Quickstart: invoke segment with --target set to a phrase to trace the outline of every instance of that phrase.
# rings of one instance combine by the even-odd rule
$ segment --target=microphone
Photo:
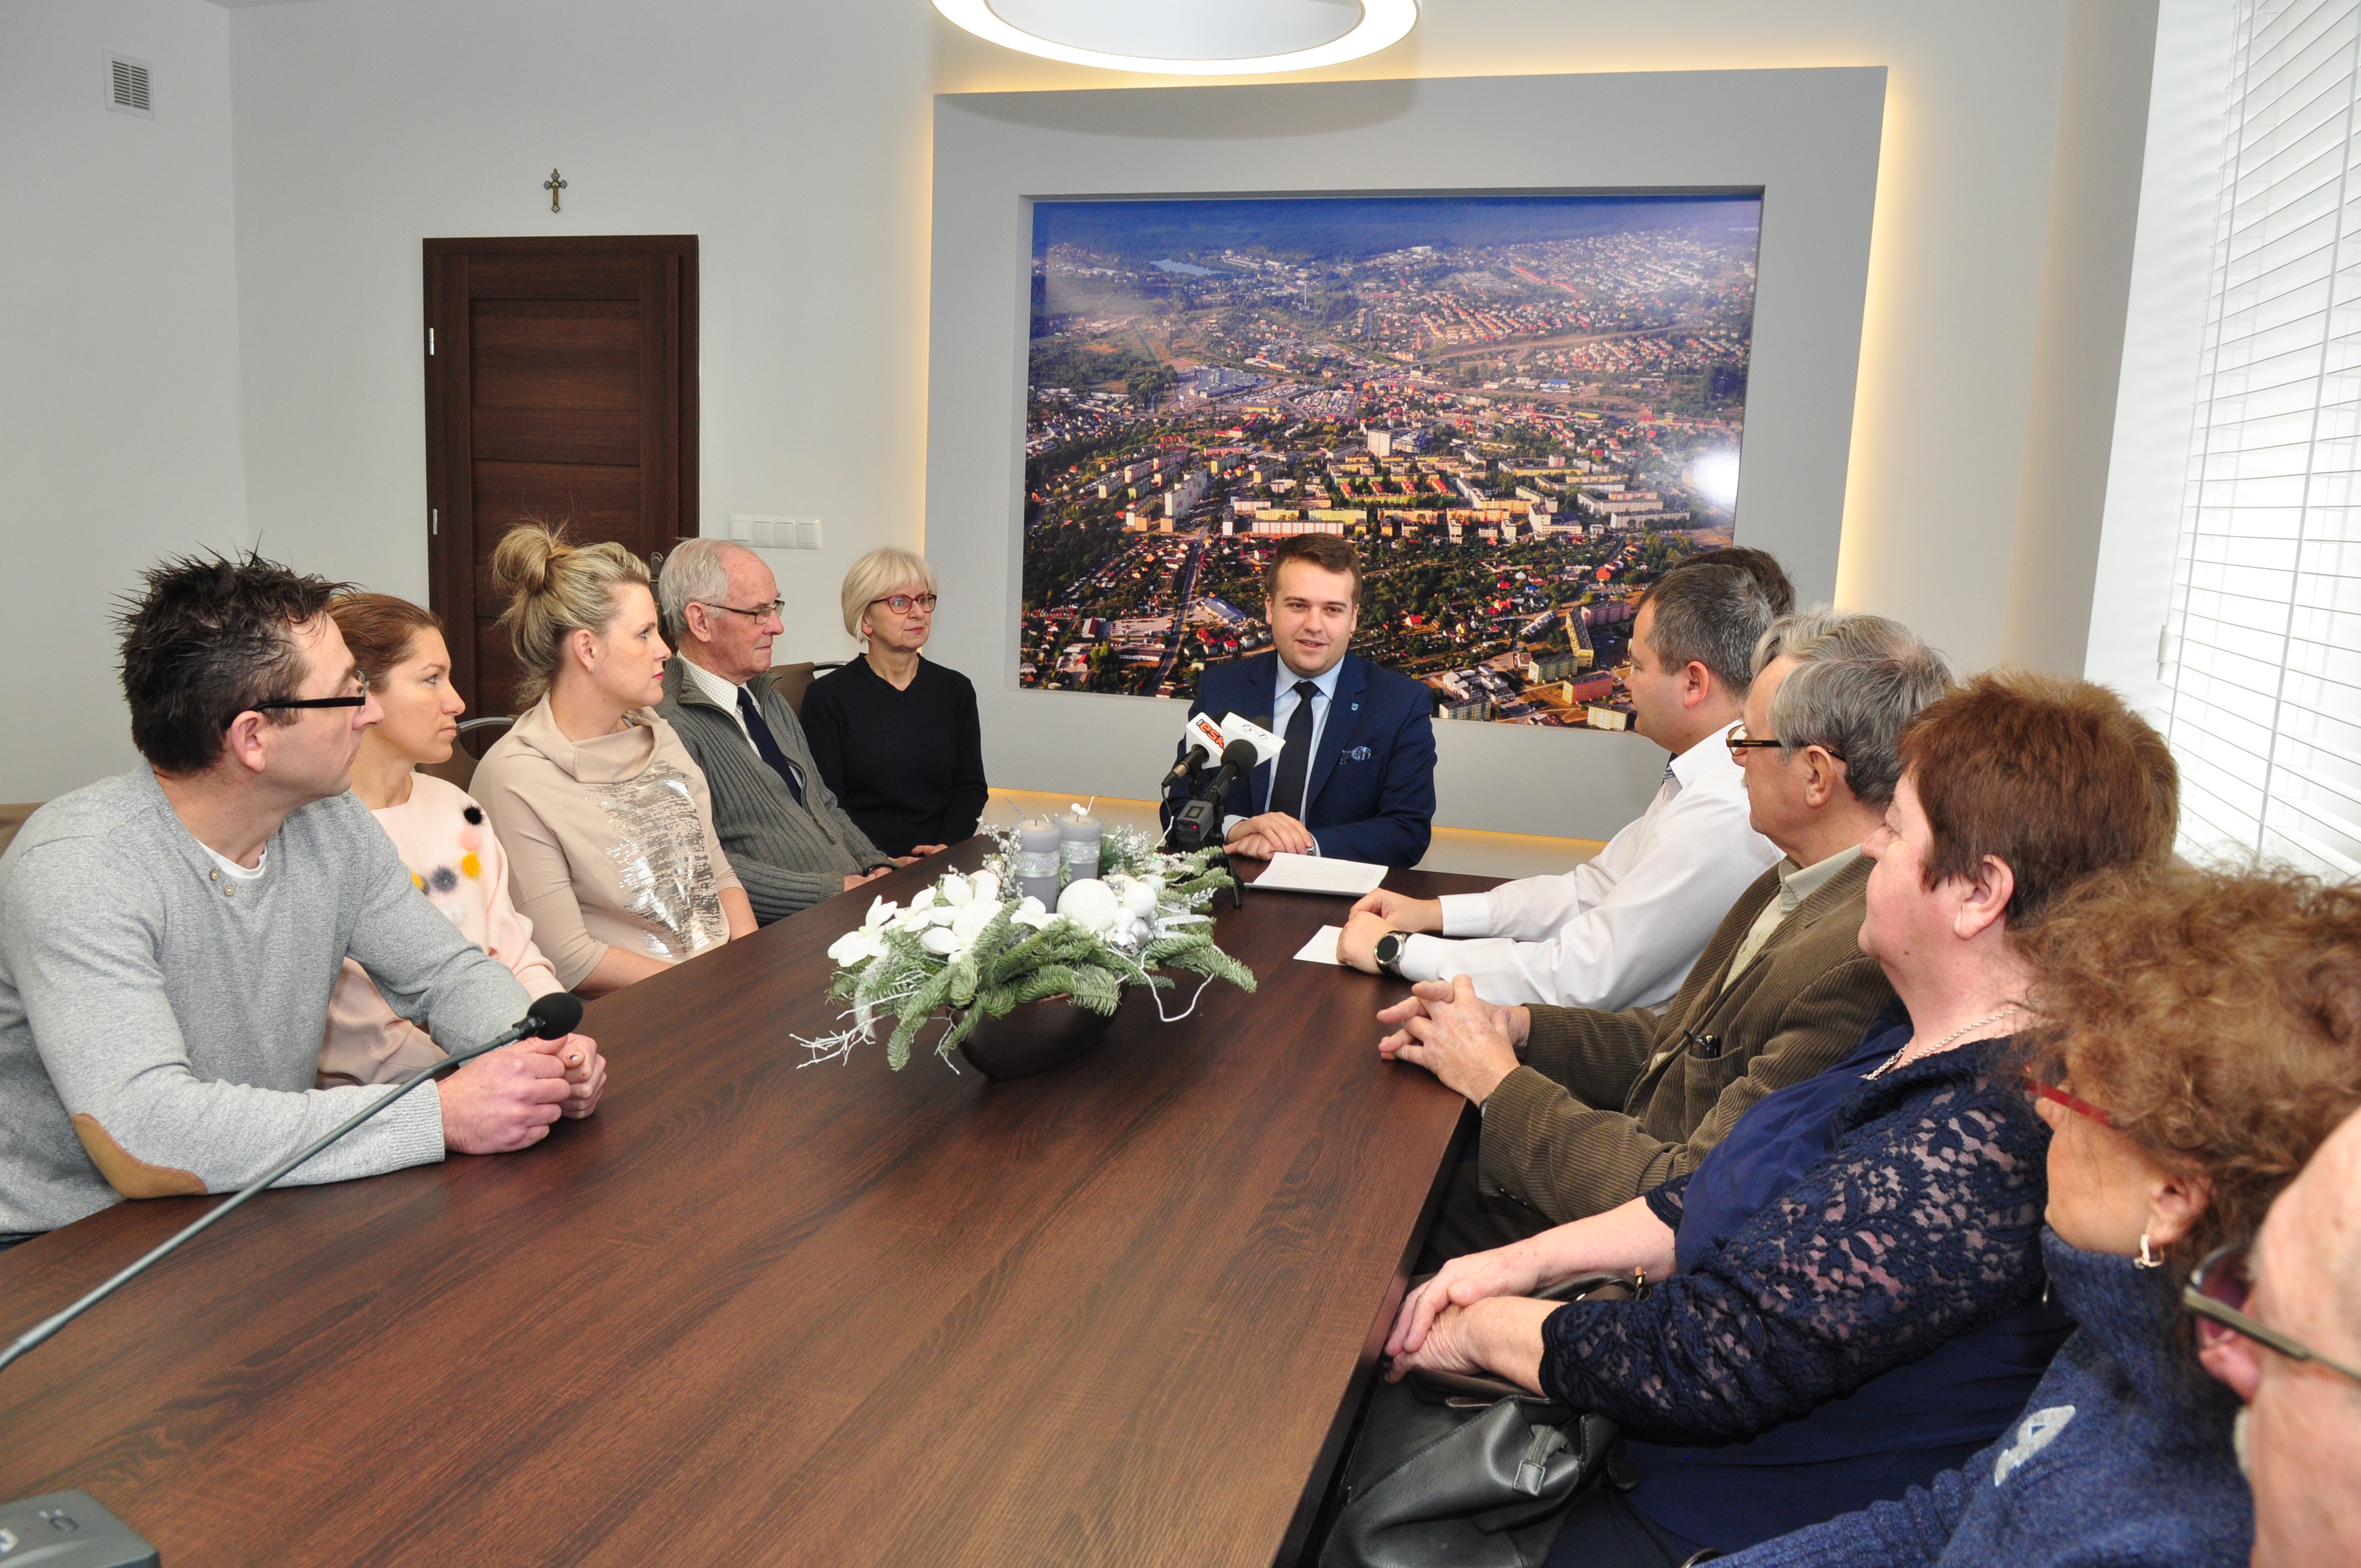
[[[478,1057],[527,1037],[561,1038],[574,1032],[583,1016],[584,1002],[573,993],[560,992],[536,999],[525,1018],[493,1038],[419,1069],[392,1090],[316,1140],[281,1162],[75,1302],[26,1332],[0,1354],[0,1368],[5,1367],[246,1201],[424,1082]]]
[[[1222,724],[1216,723],[1209,715],[1201,713],[1191,716],[1184,729],[1181,755],[1159,784],[1159,795],[1185,775],[1193,779],[1204,762],[1216,761],[1221,757],[1229,739]]]
[[[1247,719],[1234,712],[1225,716],[1220,727],[1225,743],[1242,740],[1249,741],[1254,746],[1255,757],[1250,768],[1274,762],[1284,749],[1285,740],[1259,722]]]
[[[1233,781],[1257,765],[1257,749],[1252,740],[1243,738],[1228,740],[1221,754],[1221,766],[1207,789],[1175,815],[1168,833],[1168,842],[1184,852],[1224,842],[1221,826],[1224,802]]]

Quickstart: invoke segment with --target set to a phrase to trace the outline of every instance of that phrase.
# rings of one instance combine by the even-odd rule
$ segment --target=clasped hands
[[[1411,996],[1377,1014],[1378,1022],[1393,1028],[1378,1045],[1382,1057],[1425,1068],[1448,1087],[1480,1106],[1519,1065],[1520,1051],[1530,1032],[1530,1011],[1522,1007],[1496,1007],[1478,997],[1469,978],[1463,975],[1447,981],[1422,981],[1413,986]]]
[[[459,1154],[511,1153],[542,1140],[557,1119],[583,1119],[595,1113],[607,1081],[607,1062],[592,1037],[574,1033],[559,1039],[528,1039],[500,1048],[466,1064],[435,1085],[441,1102],[445,1147]]]
[[[1230,853],[1266,861],[1278,853],[1316,854],[1317,845],[1310,830],[1299,820],[1283,812],[1271,812],[1242,819],[1229,831],[1225,847]]]
[[[1501,1376],[1538,1394],[1543,1347],[1542,1324],[1562,1303],[1527,1299],[1552,1280],[1548,1269],[1529,1243],[1455,1258],[1405,1298],[1385,1347],[1388,1381],[1398,1381],[1413,1369]]]

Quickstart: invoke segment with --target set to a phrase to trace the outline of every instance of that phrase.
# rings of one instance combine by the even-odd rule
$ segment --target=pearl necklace
[[[1942,1052],[1971,1031],[1996,1022],[2011,1014],[2021,1010],[2021,1003],[2012,1003],[1996,1012],[1962,1026],[1928,1049],[1911,1055],[1915,1040],[1906,1043],[1883,1063],[1865,1075],[1869,1079],[1878,1078],[1908,1060],[1916,1060]]]

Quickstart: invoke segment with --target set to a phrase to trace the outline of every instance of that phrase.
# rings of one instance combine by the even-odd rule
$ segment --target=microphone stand
[[[566,993],[573,1004],[571,1020],[544,1018],[538,1009],[515,1026],[490,1040],[433,1062],[412,1073],[393,1090],[268,1171],[73,1303],[24,1332],[0,1354],[0,1370],[24,1355],[190,1240],[355,1128],[396,1102],[417,1086],[489,1052],[531,1036],[560,1037],[580,1021],[580,1002]]]

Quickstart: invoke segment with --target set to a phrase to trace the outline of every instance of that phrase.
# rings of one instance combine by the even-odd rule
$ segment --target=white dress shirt
[[[1318,689],[1313,699],[1312,728],[1308,744],[1308,759],[1316,759],[1320,753],[1320,740],[1342,672],[1342,657],[1321,675],[1310,677],[1296,674],[1279,656],[1276,672],[1278,681],[1269,729],[1283,739],[1300,699],[1293,687],[1300,681],[1310,678]],[[1307,802],[1283,803],[1267,800],[1265,811],[1281,811],[1301,822]],[[1245,817],[1233,815],[1224,817],[1224,831],[1225,839]],[[1305,779],[1307,795],[1312,786],[1312,762],[1307,759]],[[1270,763],[1272,785],[1275,789],[1279,762]],[[1311,854],[1320,854],[1315,833]]]
[[[752,738],[738,703],[738,696],[741,687],[700,665],[685,655],[680,655],[680,661],[687,675],[709,699],[727,712],[745,738],[750,749],[759,757],[760,750]]]
[[[1662,1005],[1673,998],[1724,916],[1759,874],[1784,857],[1752,827],[1742,768],[1727,750],[1728,728],[1707,736],[1673,761],[1659,793],[1641,817],[1619,831],[1597,857],[1566,874],[1510,881],[1483,894],[1443,897],[1444,936],[1412,935],[1403,945],[1399,968],[1413,981],[1469,975],[1479,996],[1497,1005],[1541,1003],[1613,1010]]]

